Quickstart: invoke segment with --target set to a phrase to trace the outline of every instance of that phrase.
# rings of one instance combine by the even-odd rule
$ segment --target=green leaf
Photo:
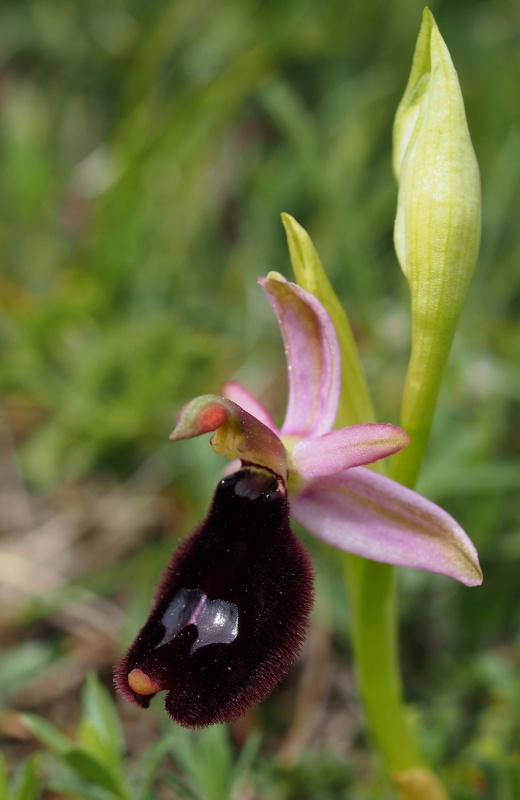
[[[3,698],[7,692],[11,692],[21,688],[27,682],[33,680],[37,675],[42,675],[52,662],[52,649],[48,644],[34,641],[27,641],[4,650],[0,658],[0,696]]]
[[[246,775],[251,769],[258,754],[262,739],[262,735],[259,731],[249,735],[245,743],[233,768],[232,773],[232,782],[233,786]]]
[[[175,791],[175,797],[179,800],[207,800],[207,798],[203,795],[189,787],[179,778],[172,774],[164,775],[164,783]],[[145,800],[149,800],[148,796]]]
[[[9,800],[35,800],[39,797],[40,793],[39,789],[40,785],[39,778],[39,754],[33,754],[22,763],[15,774],[9,796]]]
[[[8,787],[8,778],[7,765],[4,757],[0,752],[0,797],[7,797]]]
[[[153,784],[156,779],[160,764],[171,749],[171,733],[170,731],[144,753],[139,760],[137,773],[140,777],[140,784],[138,794],[139,800],[150,800]]]
[[[203,767],[196,753],[193,739],[194,735],[181,728],[176,728],[173,733],[171,740],[171,751],[174,758],[180,767],[190,778],[194,777],[197,782]]]
[[[82,697],[83,716],[78,731],[78,740],[91,755],[110,767],[120,765],[122,756],[125,750],[125,745],[123,732],[116,707],[109,693],[101,683],[95,673],[91,673],[87,676],[87,680]]]
[[[221,726],[215,726],[196,733],[192,733],[180,728],[176,729],[171,741],[171,749],[173,757],[185,777],[185,791],[190,790],[201,800],[218,800],[229,796],[225,775],[228,770],[228,754],[222,750],[222,735],[220,730]]]
[[[24,713],[20,715],[24,725],[32,734],[52,752],[58,755],[62,755],[72,748],[72,742],[65,736],[54,726],[44,719],[36,715],[27,713]]]
[[[106,740],[100,733],[93,723],[89,720],[82,719],[79,724],[76,733],[78,742],[83,750],[110,769],[113,768],[120,769],[121,765],[119,754],[115,751],[114,744]]]
[[[126,791],[117,778],[105,765],[87,752],[78,748],[71,748],[68,752],[62,755],[63,763],[67,765],[72,771],[82,778],[113,793],[117,797],[122,797],[126,796]]]
[[[81,724],[85,749],[78,747],[49,722],[33,714],[24,714],[20,716],[28,730],[67,766],[82,778],[107,790],[118,797],[127,798],[130,794],[120,770],[119,757],[113,748],[119,745],[109,738],[110,725],[103,721],[110,720],[110,710],[103,701],[103,693],[97,691],[95,680],[89,687],[87,713],[92,719]],[[100,732],[108,738],[101,739]],[[97,750],[101,751],[102,757],[98,755]]]
[[[194,734],[179,728],[174,730],[169,740],[172,755],[185,778],[181,779],[171,777],[165,778],[171,786],[175,781],[175,788],[188,798],[199,798],[203,800],[227,800],[231,796],[236,783],[248,772],[259,748],[261,737],[256,735],[250,737],[237,760],[233,764],[234,756],[227,727],[223,725],[217,725],[200,731]],[[141,800],[147,800],[145,795]]]
[[[198,736],[198,741],[201,757],[201,761],[206,767],[199,771],[200,783],[204,796],[210,800],[227,800],[230,796],[232,785],[232,778],[231,773],[233,756],[227,726],[219,725],[202,730]]]
[[[113,793],[96,786],[89,785],[80,780],[71,776],[55,778],[49,781],[49,787],[63,796],[67,798],[78,798],[81,800],[113,800]]]

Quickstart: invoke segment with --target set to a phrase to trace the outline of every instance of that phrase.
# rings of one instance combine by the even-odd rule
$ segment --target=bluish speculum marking
[[[159,647],[173,640],[178,633],[186,627],[193,624],[197,627],[197,638],[191,647],[190,654],[202,647],[212,644],[228,644],[235,640],[238,634],[238,608],[233,604],[220,599],[210,600],[201,589],[181,589],[176,595],[161,618],[161,624],[166,628],[162,641],[155,647]]]

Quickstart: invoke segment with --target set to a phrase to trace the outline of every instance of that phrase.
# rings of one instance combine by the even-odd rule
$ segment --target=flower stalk
[[[389,771],[401,771],[417,767],[423,768],[423,761],[402,700],[402,690],[397,643],[397,598],[394,566],[343,553],[343,563],[346,583],[351,605],[351,630],[358,684],[369,728]],[[344,424],[356,425],[375,420],[375,414],[363,368],[347,316],[330,283],[309,234],[289,215],[285,213],[282,217],[286,231],[293,270],[299,285],[319,298],[334,322],[338,335],[342,364],[342,389],[337,418]],[[379,461],[373,468],[381,466]]]
[[[412,439],[405,455],[393,459],[391,470],[393,479],[411,488],[415,485],[428,442],[442,378],[478,255],[481,225],[481,201],[479,172],[467,125],[462,97],[455,69],[431,12],[425,8],[409,80],[396,114],[394,129],[394,169],[399,186],[398,203],[394,234],[397,256],[410,287],[412,306],[412,350],[402,398],[401,423]],[[437,780],[430,780],[424,771],[408,767],[395,776],[404,799],[446,800],[447,794]]]
[[[400,186],[394,236],[397,255],[410,287],[412,306],[412,350],[404,389],[401,412],[402,426],[411,437],[411,444],[394,457],[391,472],[393,479],[411,488],[416,482],[429,437],[442,377],[475,264],[480,237],[480,188],[478,168],[468,131],[458,79],[448,51],[429,10],[425,9],[409,81],[397,112],[394,129],[394,170]],[[359,687],[369,727],[404,800],[446,800],[447,795],[439,780],[426,768],[403,704],[397,645],[397,600],[394,567],[346,554],[344,560],[346,579],[352,606],[352,633]],[[318,296],[336,324],[344,372],[354,376],[355,389],[344,385],[337,414],[344,424],[359,424],[375,418],[364,374],[350,328],[307,233],[288,216],[284,217],[292,263],[299,284]]]

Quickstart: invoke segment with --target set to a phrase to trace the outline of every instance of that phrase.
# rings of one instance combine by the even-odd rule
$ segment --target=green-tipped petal
[[[256,418],[230,400],[211,394],[207,394],[196,398],[183,407],[178,416],[175,428],[169,439],[173,441],[190,438],[214,431],[214,435],[211,439],[211,445],[216,453],[232,459],[238,458],[245,462],[267,467],[285,480],[287,473],[285,448],[276,434]]]
[[[475,265],[480,237],[480,187],[479,172],[468,129],[458,78],[446,46],[430,12],[426,8],[406,90],[397,111],[394,128],[394,168],[399,185],[398,202],[394,234],[397,255],[410,287],[412,306],[412,351],[403,398],[402,425],[411,435],[413,448],[415,435],[427,430],[433,414],[442,375]]]
[[[290,214],[282,213],[282,220],[286,233],[292,267],[298,284],[307,291],[315,295],[329,314],[337,334],[341,357],[342,367],[341,396],[336,425],[340,427],[374,421],[375,416],[365,376],[354,337],[346,314],[329,281],[318,254],[308,233]]]

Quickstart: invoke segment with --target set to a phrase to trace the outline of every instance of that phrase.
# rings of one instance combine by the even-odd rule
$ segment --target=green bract
[[[420,439],[429,428],[442,375],[476,261],[480,237],[480,187],[479,172],[468,129],[458,79],[448,51],[429,10],[425,9],[410,76],[405,92],[397,111],[394,128],[394,169],[399,184],[398,203],[394,234],[397,256],[409,283],[412,302],[412,351],[403,398],[402,424],[411,436]]]
[[[298,284],[305,290],[314,294],[323,305],[330,316],[337,334],[341,354],[342,368],[341,396],[336,423],[336,427],[375,421],[375,414],[359,354],[347,315],[332,287],[313,243],[308,233],[290,214],[282,213],[282,220],[286,232],[292,267]]]

